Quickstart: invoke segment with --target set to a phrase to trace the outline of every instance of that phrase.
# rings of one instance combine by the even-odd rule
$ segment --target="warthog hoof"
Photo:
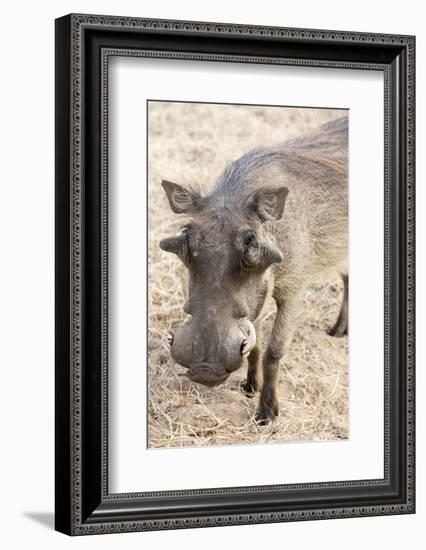
[[[279,407],[278,400],[275,393],[275,390],[263,389],[261,395],[258,410],[256,414],[256,421],[262,425],[266,425],[275,420],[279,413]]]
[[[251,398],[253,398],[258,390],[257,386],[255,383],[248,381],[250,380],[245,380],[247,381],[242,382],[240,387],[246,397]]]
[[[265,426],[269,424],[275,420],[278,415],[278,411],[277,409],[262,407],[256,412],[256,422],[261,425]]]
[[[343,336],[348,334],[348,328],[347,323],[345,323],[337,322],[334,326],[327,331],[327,334],[334,337],[343,337]]]

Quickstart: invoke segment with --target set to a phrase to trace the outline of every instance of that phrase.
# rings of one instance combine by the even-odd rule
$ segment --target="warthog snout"
[[[200,331],[199,325],[190,319],[170,339],[172,356],[175,361],[189,370],[184,374],[192,381],[208,386],[216,386],[225,381],[231,373],[241,367],[243,359],[247,357],[255,345],[256,341],[256,333],[253,325],[247,318],[236,321],[222,334],[213,326],[207,327],[206,331]]]

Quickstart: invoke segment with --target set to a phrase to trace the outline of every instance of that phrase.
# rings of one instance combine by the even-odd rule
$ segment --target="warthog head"
[[[258,316],[267,292],[266,271],[271,264],[282,261],[283,255],[265,229],[264,222],[281,219],[288,190],[284,187],[258,189],[244,197],[230,197],[216,191],[204,198],[194,190],[164,180],[162,184],[174,213],[188,215],[190,220],[177,235],[162,240],[159,245],[163,250],[176,254],[189,270],[189,297],[182,309],[192,317],[170,338],[172,356],[176,362],[188,369],[186,375],[193,381],[209,386],[215,386],[225,381],[231,373],[239,368],[256,343],[256,333],[252,321]]]

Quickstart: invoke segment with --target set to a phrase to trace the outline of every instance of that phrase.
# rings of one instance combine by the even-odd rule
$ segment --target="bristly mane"
[[[268,185],[281,184],[284,176],[302,177],[308,171],[314,178],[316,173],[323,175],[324,166],[332,173],[344,173],[347,169],[348,118],[346,116],[325,124],[313,132],[277,145],[253,149],[227,166],[217,180],[212,191],[212,196],[225,196],[231,198],[236,197],[240,198],[257,187]]]

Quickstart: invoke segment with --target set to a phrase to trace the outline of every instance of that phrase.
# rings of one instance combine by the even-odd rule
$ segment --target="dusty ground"
[[[309,288],[299,318],[300,323],[289,352],[282,362],[279,382],[280,416],[273,424],[264,427],[257,425],[254,418],[258,398],[248,399],[239,388],[246,375],[245,367],[233,374],[225,384],[212,389],[197,385],[177,375],[183,370],[171,360],[165,337],[181,325],[186,316],[183,312],[185,271],[175,256],[158,249],[159,240],[174,233],[184,220],[172,213],[160,183],[162,179],[207,187],[228,163],[254,147],[278,143],[310,130],[327,121],[342,115],[341,111],[320,109],[270,108],[218,105],[150,102],[149,107],[149,378],[148,447],[165,447],[344,439],[348,437],[348,338],[332,338],[325,333],[337,318],[342,296],[342,286],[339,280]],[[265,315],[265,341],[275,313],[272,300]]]

